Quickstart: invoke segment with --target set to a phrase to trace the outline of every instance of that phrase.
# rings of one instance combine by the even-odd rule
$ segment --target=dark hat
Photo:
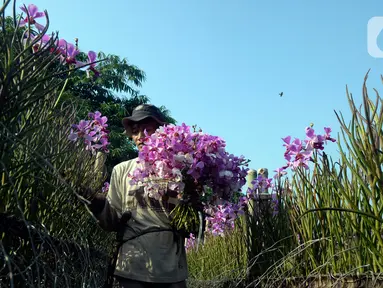
[[[158,107],[155,106],[150,104],[144,104],[137,106],[133,111],[131,117],[126,117],[122,119],[122,123],[129,137],[131,137],[131,126],[133,123],[141,121],[148,118],[151,118],[161,125],[162,125],[166,124],[166,120],[165,117]]]

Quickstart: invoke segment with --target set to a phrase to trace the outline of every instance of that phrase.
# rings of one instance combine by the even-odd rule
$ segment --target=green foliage
[[[145,73],[135,66],[128,63],[127,59],[122,59],[115,55],[107,55],[101,52],[97,54],[100,61],[97,65],[97,69],[100,73],[101,77],[92,77],[85,71],[78,70],[76,74],[72,77],[71,82],[68,86],[67,91],[69,93],[80,98],[89,100],[89,105],[92,110],[97,109],[101,103],[106,103],[111,102],[122,103],[125,97],[119,98],[116,93],[125,93],[132,96],[139,96],[139,91],[133,86],[140,87],[145,79]],[[80,53],[79,58],[84,58],[86,57],[84,53]],[[148,97],[141,97],[140,100],[148,101]]]

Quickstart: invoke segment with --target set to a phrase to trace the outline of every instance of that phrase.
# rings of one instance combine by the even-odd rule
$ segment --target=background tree
[[[129,64],[128,60],[115,55],[110,55],[100,52],[98,56],[99,61],[96,67],[99,76],[94,75],[90,75],[89,71],[77,70],[68,83],[64,100],[71,100],[77,103],[80,108],[79,117],[85,118],[89,111],[99,111],[108,117],[108,123],[110,131],[110,152],[106,161],[106,169],[109,175],[113,167],[119,163],[133,158],[137,156],[137,151],[134,144],[125,136],[123,127],[121,121],[123,117],[130,115],[135,107],[141,104],[149,103],[150,99],[145,95],[141,95],[138,89],[145,80],[145,73],[136,66]],[[175,119],[171,118],[169,110],[164,106],[159,107],[165,115],[169,123],[176,123]],[[87,57],[85,53],[81,53],[77,56],[80,60],[85,61]]]

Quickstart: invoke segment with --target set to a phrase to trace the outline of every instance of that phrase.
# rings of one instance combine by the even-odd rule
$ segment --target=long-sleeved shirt
[[[184,238],[175,238],[174,233],[170,231],[159,231],[162,229],[171,229],[169,214],[169,201],[156,200],[145,195],[143,185],[131,185],[129,176],[138,166],[136,158],[119,164],[114,167],[111,176],[110,184],[104,207],[101,212],[95,214],[101,227],[106,230],[112,231],[116,231],[121,215],[126,211],[130,211],[132,215],[130,220],[126,224],[124,228],[124,239],[134,238],[122,244],[117,260],[115,275],[126,278],[145,282],[168,283],[177,282],[185,280],[188,277],[186,255],[184,244]],[[151,231],[158,231],[159,232],[145,233]]]

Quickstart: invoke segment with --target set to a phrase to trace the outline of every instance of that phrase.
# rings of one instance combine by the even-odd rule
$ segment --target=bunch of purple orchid
[[[108,136],[109,132],[106,128],[108,127],[107,122],[107,116],[102,116],[100,112],[96,111],[95,113],[88,113],[89,120],[82,120],[77,124],[72,125],[72,128],[68,139],[74,142],[81,138],[84,139],[86,150],[90,150],[94,154],[98,151],[102,151],[108,153],[109,151],[107,147],[110,143],[108,141]]]
[[[134,171],[131,182],[133,184],[142,183],[148,196],[158,199],[162,197],[167,191],[167,189],[173,190],[182,195],[184,191],[185,185],[184,181],[186,177],[190,177],[201,186],[206,186],[210,187],[217,198],[230,199],[235,191],[239,191],[246,182],[247,169],[247,162],[243,156],[237,157],[228,153],[225,149],[225,142],[221,138],[200,132],[192,131],[191,127],[183,124],[181,126],[167,125],[158,129],[155,133],[150,136],[146,134],[145,144],[139,153],[138,163],[142,166]],[[166,181],[167,187],[158,184],[163,181]]]
[[[87,74],[90,78],[90,71],[92,71],[95,77],[100,76],[100,72],[96,69],[96,64],[97,54],[93,51],[88,51],[88,58],[87,62],[82,62],[77,59],[76,58],[80,51],[77,46],[62,39],[57,40],[53,49],[50,44],[52,36],[46,35],[40,35],[45,28],[45,26],[37,22],[36,19],[46,16],[45,12],[38,11],[38,7],[33,4],[29,4],[27,8],[23,6],[19,8],[26,14],[25,18],[21,19],[19,26],[22,27],[28,24],[30,26],[34,25],[38,31],[38,33],[28,30],[26,32],[26,38],[24,39],[24,43],[27,43],[27,41],[37,41],[33,44],[32,48],[35,53],[41,49],[45,49],[47,47],[51,47],[50,52],[58,54],[61,64],[74,65],[76,68],[81,67],[87,67]],[[35,39],[40,38],[38,41]]]
[[[186,203],[187,199],[200,199],[204,194],[204,187],[208,187],[214,192],[209,201],[213,202],[217,199],[230,200],[234,192],[239,191],[246,182],[247,169],[247,162],[244,157],[237,157],[225,151],[225,143],[223,139],[194,130],[189,126],[182,124],[181,126],[169,125],[159,128],[153,135],[146,134],[143,147],[139,153],[138,162],[140,166],[133,173],[131,183],[144,185],[146,195],[158,199],[162,198],[170,190],[176,191],[182,202],[172,211],[173,219],[172,224],[179,230],[187,232],[198,230],[199,220],[194,207]],[[188,189],[184,186],[186,182],[193,183],[197,189]]]

